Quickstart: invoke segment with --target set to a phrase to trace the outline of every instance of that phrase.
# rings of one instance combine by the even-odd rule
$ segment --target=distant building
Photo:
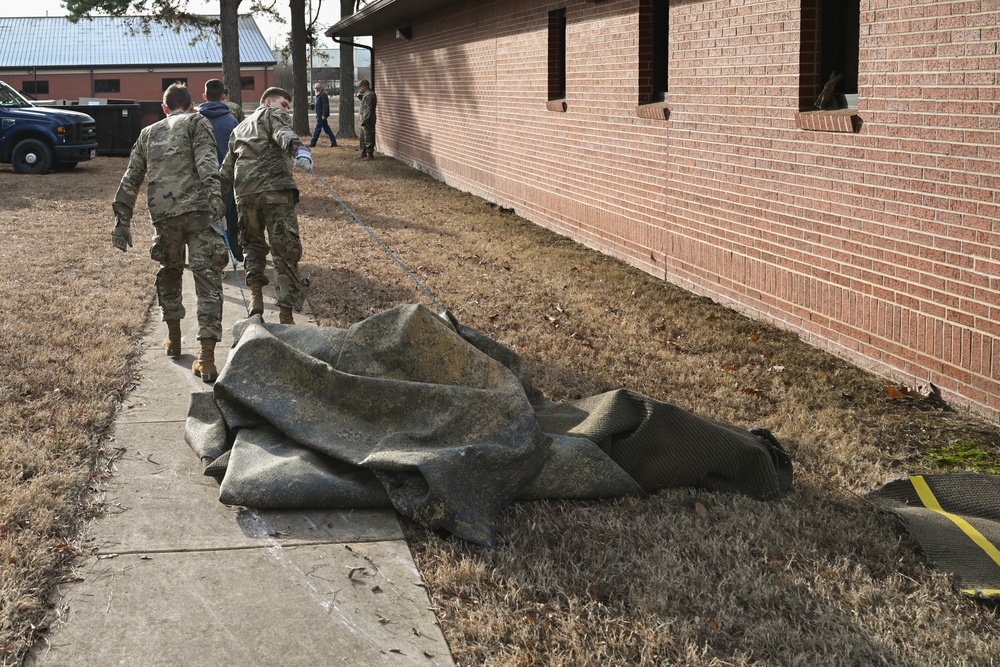
[[[218,34],[198,39],[198,30],[184,26],[178,31],[153,21],[146,28],[141,17],[96,17],[73,23],[64,17],[39,18],[0,18],[0,78],[32,99],[78,100],[84,98],[149,101],[161,101],[163,91],[174,81],[185,82],[199,101],[206,80],[222,77],[222,55]],[[253,18],[247,15],[239,19],[242,96],[245,103],[256,103],[265,89],[273,84],[273,70],[276,60]]]
[[[312,54],[310,82],[323,82],[330,94],[339,93],[340,77],[340,49],[335,47],[330,49],[315,49]],[[360,47],[354,47],[354,56],[355,72],[354,81],[371,78],[371,50]]]
[[[875,2],[871,0],[538,0],[379,0],[327,30],[329,36],[373,35],[375,88],[379,94],[377,149],[658,277],[799,334],[815,344],[912,386],[933,382],[948,398],[1000,419],[1000,50],[1000,3],[959,0]]]

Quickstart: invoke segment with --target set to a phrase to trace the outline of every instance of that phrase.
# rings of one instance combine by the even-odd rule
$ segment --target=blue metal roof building
[[[222,65],[222,54],[218,36],[209,34],[208,38],[198,39],[198,30],[184,25],[178,30],[152,21],[145,25],[142,17],[96,17],[73,23],[63,17],[25,18],[0,18],[0,69],[71,67],[191,65]],[[242,64],[273,65],[277,62],[252,16],[239,18],[240,58]]]
[[[170,82],[177,80],[186,82],[198,99],[204,83],[209,78],[222,78],[222,52],[218,31],[202,33],[187,25],[176,29],[139,16],[113,17],[101,16],[72,23],[66,17],[0,18],[0,78],[35,99],[118,98],[156,101]],[[276,60],[253,17],[239,17],[241,87],[242,97],[255,101],[267,86],[273,85],[273,70]]]

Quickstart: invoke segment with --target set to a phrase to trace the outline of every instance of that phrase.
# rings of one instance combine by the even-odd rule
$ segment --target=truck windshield
[[[26,100],[7,84],[0,82],[0,107],[31,107],[31,103]]]

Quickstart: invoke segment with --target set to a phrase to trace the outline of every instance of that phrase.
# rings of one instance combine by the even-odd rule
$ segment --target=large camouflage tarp
[[[709,420],[625,389],[562,404],[547,401],[533,389],[522,361],[514,352],[475,330],[437,316],[420,306],[408,305],[381,312],[347,329],[262,323],[258,316],[237,324],[233,350],[211,393],[193,394],[185,438],[206,464],[206,474],[221,475],[220,500],[228,504],[262,508],[345,508],[389,506],[430,528],[442,528],[477,544],[494,545],[496,514],[515,499],[596,498],[652,493],[667,487],[688,486],[745,494],[760,499],[778,498],[791,487],[791,460],[767,430],[751,431]]]

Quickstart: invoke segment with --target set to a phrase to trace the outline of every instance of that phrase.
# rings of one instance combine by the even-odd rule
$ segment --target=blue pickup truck
[[[25,174],[44,174],[53,169],[71,169],[81,162],[95,158],[98,148],[96,124],[92,117],[80,112],[35,106],[4,82],[0,80],[0,162],[12,164],[15,172]]]

